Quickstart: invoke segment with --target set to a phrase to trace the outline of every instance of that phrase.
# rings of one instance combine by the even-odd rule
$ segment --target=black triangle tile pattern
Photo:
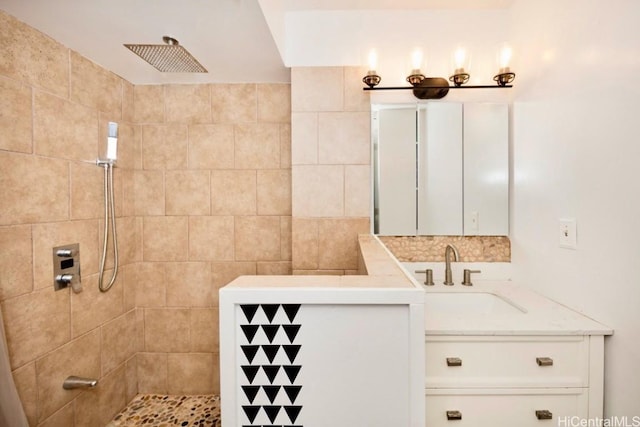
[[[248,304],[250,305],[242,304],[244,305],[240,305],[241,309],[245,315],[246,318],[249,323],[251,323],[256,313],[258,308],[258,304]]]
[[[299,304],[283,304],[283,308],[290,322],[293,322],[299,310],[301,305]]]
[[[275,422],[276,419],[282,407],[283,406],[271,405],[264,405],[263,408],[269,419],[272,423]]]
[[[302,386],[296,385],[284,385],[283,387],[292,405],[295,404],[295,400],[296,400],[302,388]]]
[[[298,353],[301,347],[300,345],[284,345],[282,346],[290,362],[290,363],[294,363]]]
[[[302,350],[302,346],[296,342],[302,327],[300,321],[294,323],[301,309],[301,304],[240,304],[242,313],[238,317],[242,333],[238,345],[248,364],[239,363],[244,375],[239,384],[243,392],[240,403],[244,417],[242,427],[304,427],[298,421],[303,407],[300,401],[302,386],[298,380],[303,365],[297,360]],[[284,334],[277,334],[282,327]]]
[[[251,344],[258,330],[259,326],[257,325],[252,325],[248,324],[250,325],[241,325],[242,330],[249,344]]]
[[[269,341],[269,343],[273,343],[273,341],[281,325],[277,324],[275,325],[260,325],[265,335]]]
[[[245,356],[250,364],[252,363],[260,347],[261,346],[255,345],[242,345],[241,348]]]
[[[282,386],[280,385],[269,386],[263,385],[262,388],[269,400],[269,402],[273,404]]]
[[[292,324],[288,325],[282,325],[283,328],[290,342],[292,345],[300,329],[301,325],[299,324]]]
[[[261,307],[266,316],[270,323],[272,322],[280,306],[279,304],[261,304]]]
[[[252,402],[254,401],[256,396],[260,389],[260,386],[243,385],[241,387],[250,403],[254,403]]]

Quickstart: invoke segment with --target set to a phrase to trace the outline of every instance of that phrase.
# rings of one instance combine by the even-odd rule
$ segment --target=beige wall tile
[[[218,335],[219,337],[219,317],[217,308],[209,308],[197,309],[195,308],[190,310],[191,344],[190,348],[191,352],[213,352],[217,353],[219,350]]]
[[[135,204],[136,198],[134,188],[134,178],[137,171],[133,170],[124,169],[119,171],[119,176],[121,177],[122,185],[122,216],[135,216]]]
[[[136,126],[125,123],[118,123],[118,158],[116,171],[124,169],[133,169],[137,167],[136,163],[139,159],[139,153],[141,149],[141,143],[140,134],[136,135]],[[102,157],[106,151],[105,145],[106,146],[108,131],[106,122],[105,124],[101,123],[101,127],[99,141],[102,145],[99,152]]]
[[[280,163],[280,167],[286,169],[290,169],[292,164],[291,141],[291,124],[280,124],[280,155],[281,159]]]
[[[144,344],[146,352],[188,352],[190,344],[190,320],[189,309],[169,308],[156,309],[148,307],[145,311],[145,340]]]
[[[134,356],[126,361],[125,370],[126,391],[125,400],[127,402],[131,402],[138,393],[138,386],[137,363],[137,358],[138,357]]]
[[[13,297],[29,293],[33,287],[33,274],[32,239],[31,226],[0,227],[0,265],[0,301]]]
[[[235,129],[235,169],[276,169],[280,167],[280,138],[279,131],[280,129],[278,124],[252,124],[248,125],[238,125]]]
[[[135,313],[136,311],[136,328],[137,336],[136,340],[137,350],[138,353],[144,351],[145,325],[144,327],[145,317],[145,308],[136,308]]]
[[[122,217],[116,219],[117,236],[119,255],[119,264],[120,266],[137,262],[142,260],[138,246],[136,235],[138,231],[138,222],[139,218],[131,217]],[[102,243],[103,230],[100,234],[101,234],[100,242]]]
[[[212,123],[228,123],[232,124],[245,123],[255,123],[257,119],[257,89],[255,84],[213,84],[211,87],[211,96],[212,118]]]
[[[292,112],[317,111],[342,111],[344,102],[343,83],[343,71],[342,67],[295,67],[291,69],[291,94]],[[313,81],[313,85],[308,83]]]
[[[364,234],[369,233],[369,218],[339,218],[337,219],[320,219],[318,223],[319,225],[319,265],[320,269],[341,269],[356,270],[358,267],[358,247],[357,238],[358,234]]]
[[[211,120],[211,111],[210,88],[208,84],[194,84],[190,85],[182,84],[165,85],[165,97],[166,123],[181,123],[185,124],[204,123],[209,123]]]
[[[345,274],[345,270],[293,270],[293,275],[315,275],[338,276],[343,275]]]
[[[138,263],[134,273],[134,279],[136,282],[136,307],[162,307],[166,306],[166,293],[164,263],[158,262],[144,262]]]
[[[300,218],[294,217],[292,220],[292,269],[297,270],[318,269],[318,265],[319,230],[318,219],[310,218]]]
[[[143,161],[143,169],[187,169],[188,145],[187,126],[174,124],[175,125],[147,125],[143,127],[142,147]]]
[[[292,266],[291,262],[287,261],[283,261],[279,262],[257,262],[257,275],[291,275],[292,271]]]
[[[0,186],[1,190],[0,195],[0,225],[4,225],[48,221],[61,221],[69,218],[69,181],[68,162],[60,160],[44,158],[21,154],[0,151]]]
[[[257,170],[257,211],[258,215],[291,215],[291,171],[286,169],[282,170]]]
[[[290,122],[291,116],[291,84],[257,84],[258,113],[258,122],[267,123],[286,123]]]
[[[124,364],[118,369],[113,371],[101,379],[99,385],[96,389],[87,391],[83,393],[74,401],[75,407],[75,426],[103,426],[108,424],[114,417],[126,404],[125,396],[126,382]]]
[[[71,201],[70,205],[71,219],[80,219],[101,218],[104,214],[104,173],[103,169],[95,165],[73,162],[70,166],[71,185],[70,186]]]
[[[113,73],[103,68],[77,53],[70,50],[70,99],[100,111],[107,112],[113,115],[116,119],[120,120],[122,115],[122,79]]]
[[[36,366],[38,390],[38,418],[40,422],[80,394],[81,390],[63,390],[62,385],[64,379],[70,375],[75,375],[90,378],[100,378],[100,333],[97,329],[90,333],[78,338],[48,354],[36,362]]]
[[[245,217],[236,217],[235,222],[235,259],[243,261],[275,261],[280,260],[280,221],[279,217],[262,216],[249,216]]]
[[[143,253],[144,261],[186,261],[188,250],[188,217],[145,217],[143,228]]]
[[[189,353],[181,354],[168,354],[168,388],[169,394],[210,394],[214,393],[214,371],[218,369],[214,364],[214,356],[210,353]]]
[[[164,215],[165,209],[164,172],[157,170],[148,171],[137,170],[133,172],[134,211],[135,215]]]
[[[211,213],[214,215],[254,215],[257,211],[257,195],[256,170],[221,170],[219,171],[211,171]]]
[[[281,260],[291,261],[292,257],[292,217],[288,216],[283,216],[279,219],[281,220]]]
[[[54,292],[52,286],[51,288],[6,300],[2,304],[2,312],[4,316],[6,336],[12,367],[17,368],[58,347],[70,339],[70,309],[68,291]]]
[[[164,86],[158,85],[134,85],[134,120],[136,124],[153,123],[164,123]]]
[[[102,341],[101,345],[102,353],[101,351],[102,374],[103,376],[117,368],[126,361],[135,355],[137,349],[135,337],[136,337],[136,314],[134,309],[105,324],[101,327]]]
[[[344,67],[344,111],[355,111],[370,112],[370,96],[371,92],[364,91],[363,88],[362,78],[367,74],[367,67]]]
[[[369,164],[371,155],[370,145],[370,114],[366,112],[341,112],[339,113],[323,113],[319,114],[318,133],[318,155],[320,164]]]
[[[340,217],[344,215],[344,167],[340,165],[320,165],[314,166],[308,165],[294,166],[292,172],[292,209],[294,217]]]
[[[0,110],[2,113],[0,116],[0,149],[27,153],[31,153],[33,149],[32,140],[32,99],[31,88],[14,81],[0,77]]]
[[[256,262],[213,262],[212,265],[213,285],[218,289],[226,285],[238,277],[244,275],[257,275]]]
[[[49,417],[40,424],[38,424],[38,427],[66,427],[73,426],[75,421],[75,417],[74,402],[70,402]]]
[[[152,393],[155,394],[167,394],[167,353],[138,353],[136,358],[138,369],[137,373],[138,379],[138,392],[142,394]]]
[[[291,127],[292,135],[291,147],[292,165],[314,164],[318,164],[318,113],[313,112],[307,113],[297,113],[292,113],[292,120]]]
[[[206,262],[189,262],[185,263],[165,263],[165,269],[166,273],[167,307],[208,307],[213,306],[215,289],[212,285],[211,268],[210,263]]]
[[[369,165],[349,165],[345,167],[345,216],[352,217],[366,217],[371,215],[371,194],[372,190],[371,183],[371,170]]]
[[[33,137],[35,149],[35,153],[44,156],[87,161],[94,161],[98,155],[98,115],[96,111],[89,108],[37,90],[34,99],[34,112]]]
[[[69,50],[49,37],[12,17],[4,12],[0,11],[0,69],[0,74],[35,86],[44,88],[58,95],[67,97],[68,93],[69,69]]]
[[[166,215],[208,215],[210,212],[210,175],[209,171],[166,171]]]
[[[216,125],[195,125],[189,126],[189,169],[234,169],[234,130],[233,125],[218,124]]]
[[[209,217],[189,217],[189,260],[194,261],[213,261],[234,260],[234,217],[230,216],[213,216]]]
[[[25,414],[30,425],[37,425],[37,387],[35,362],[23,366],[13,372],[13,379],[23,407]]]
[[[37,224],[33,225],[34,259],[34,289],[51,288],[53,279],[52,274],[53,269],[52,252],[53,247],[74,243],[79,243],[82,278],[97,273],[99,264],[99,255],[101,251],[98,241],[99,227],[97,220],[82,220],[80,221],[72,221]]]
[[[71,292],[71,305],[72,337],[76,337],[99,326],[123,313],[123,286],[121,280],[117,281],[108,292],[101,292],[98,288],[98,274],[90,276],[83,276],[82,281],[83,288],[82,292],[78,293]],[[105,271],[105,286],[111,276],[111,270]]]
[[[133,84],[123,79],[122,82],[123,86],[122,107],[122,118],[123,122],[127,123],[131,123],[135,122],[135,98],[134,91],[135,89]]]
[[[125,313],[136,308],[136,294],[137,288],[135,280],[134,281],[136,275],[135,271],[138,267],[140,263],[133,263],[122,266],[119,271],[119,277],[123,287],[123,309]]]

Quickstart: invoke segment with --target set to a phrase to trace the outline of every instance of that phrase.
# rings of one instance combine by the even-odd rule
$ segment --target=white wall
[[[640,274],[638,270],[640,258],[640,142],[638,136],[640,117],[640,36],[640,2],[636,0],[517,0],[512,10],[513,43],[519,55],[513,113],[513,152],[512,247],[513,278],[558,301],[585,313],[615,329],[615,335],[606,341],[605,393],[605,416],[640,415]],[[558,218],[572,217],[577,219],[578,250],[561,249],[558,245]]]

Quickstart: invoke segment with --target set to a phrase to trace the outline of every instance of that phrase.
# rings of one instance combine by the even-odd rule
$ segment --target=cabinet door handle
[[[461,358],[455,357],[447,357],[446,360],[447,366],[452,367],[462,366],[462,362]]]
[[[553,418],[552,413],[548,410],[536,410],[535,412],[537,420],[549,420]]]
[[[553,359],[549,357],[537,357],[536,360],[536,364],[537,362],[538,366],[553,366]]]
[[[460,411],[456,410],[450,410],[446,411],[447,420],[461,420],[462,418],[462,414]]]

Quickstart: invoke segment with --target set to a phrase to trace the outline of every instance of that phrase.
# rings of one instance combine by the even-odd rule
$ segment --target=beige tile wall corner
[[[30,425],[104,425],[124,403],[126,397],[137,394],[137,381],[135,375],[123,381],[125,371],[136,374],[134,360],[139,348],[135,318],[135,295],[130,267],[142,260],[135,236],[139,227],[131,209],[124,209],[126,181],[133,181],[133,171],[141,162],[141,146],[136,137],[140,132],[131,120],[133,109],[133,86],[46,36],[0,11],[0,188],[0,253],[0,301],[15,381]],[[121,241],[120,274],[112,290],[104,295],[97,290],[102,203],[102,169],[90,165],[104,148],[107,120],[120,122],[120,160],[115,173],[118,225]],[[84,292],[75,295],[68,289],[54,292],[52,282],[52,247],[68,243],[80,243]],[[68,375],[83,375],[100,379],[100,388],[92,392],[64,391],[61,383]],[[82,423],[82,413],[93,416],[88,424]],[[97,398],[90,412],[84,403]]]
[[[142,219],[142,262],[138,265],[136,303],[143,315],[142,349],[137,358],[137,377],[140,391],[158,393],[210,393],[219,391],[217,323],[219,288],[241,274],[291,274],[291,237],[290,84],[204,84],[194,85],[134,86],[134,115],[142,127],[142,169],[134,171],[134,212]]]
[[[349,274],[357,270],[357,234],[369,232],[370,192],[370,113],[369,96],[362,90],[361,75],[367,71],[356,67],[331,67],[309,68],[292,68],[292,121],[291,125],[292,143],[292,268],[296,274]]]

